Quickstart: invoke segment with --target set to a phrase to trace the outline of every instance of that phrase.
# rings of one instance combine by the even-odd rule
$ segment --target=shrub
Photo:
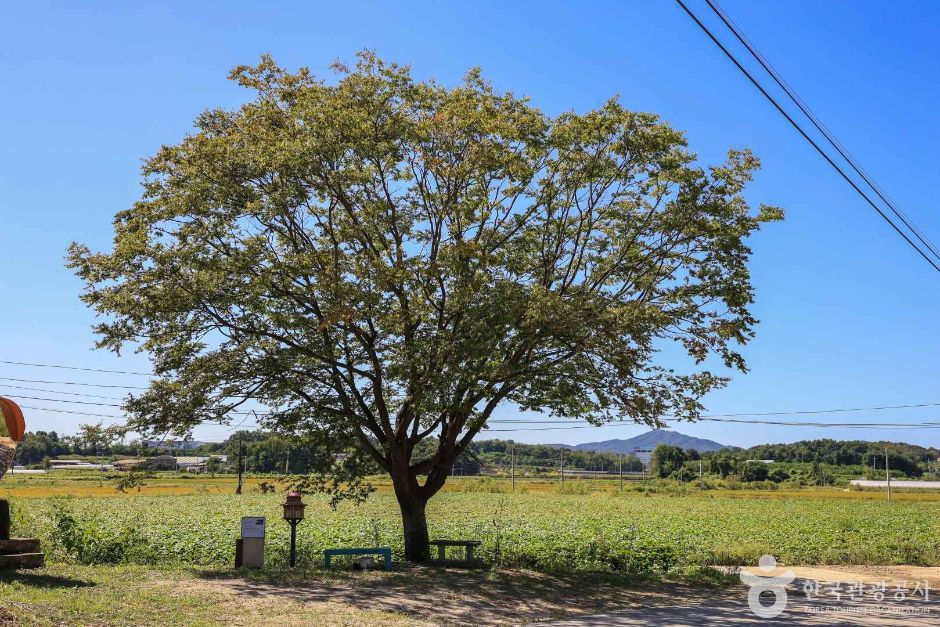
[[[52,506],[52,541],[66,557],[79,563],[88,565],[103,564],[116,564],[127,561],[128,553],[142,542],[133,527],[128,526],[114,530],[110,530],[93,526],[83,526],[78,522],[65,500],[57,499]]]
[[[790,478],[790,474],[783,468],[778,466],[771,469],[768,474],[768,479],[776,483],[780,483],[786,481]]]
[[[751,462],[740,465],[738,473],[741,480],[747,482],[765,481],[768,477],[768,469],[765,463],[758,462]]]

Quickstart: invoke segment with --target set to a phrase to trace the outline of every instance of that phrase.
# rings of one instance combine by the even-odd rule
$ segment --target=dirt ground
[[[721,587],[629,581],[622,578],[584,575],[566,577],[523,571],[473,572],[414,568],[392,573],[349,574],[327,579],[318,576],[291,582],[204,577],[190,585],[228,598],[226,605],[237,609],[226,617],[234,625],[252,624],[239,618],[241,613],[264,614],[274,611],[285,617],[290,616],[290,607],[316,611],[325,624],[361,624],[353,611],[366,612],[388,624],[435,625],[505,625],[543,622],[561,618],[640,608],[652,608],[675,605],[704,605],[730,599],[743,599],[746,589],[729,579]],[[857,582],[913,585],[914,581],[925,581],[940,594],[940,568],[905,566],[822,566],[782,567],[777,571],[791,570],[797,578],[831,582]]]
[[[814,566],[783,566],[768,572],[762,572],[752,566],[741,570],[761,575],[778,575],[791,570],[797,578],[830,583],[860,582],[870,584],[884,582],[888,585],[907,584],[912,585],[916,581],[927,581],[931,589],[936,589],[940,595],[940,567],[928,567],[901,565],[896,566],[834,565],[818,565]]]
[[[736,605],[745,605],[747,588],[738,581],[739,572],[697,578],[694,583],[653,582],[612,575],[555,575],[517,570],[474,571],[404,567],[391,572],[311,571],[295,573],[193,569],[166,570],[135,566],[98,567],[55,565],[39,570],[0,575],[0,627],[56,627],[76,625],[102,627],[248,625],[381,625],[398,627],[408,625],[521,625],[567,619],[576,621],[607,613],[638,617],[650,612],[668,613],[669,608],[716,608],[723,603],[735,605],[734,616],[747,614]],[[898,583],[928,580],[931,589],[940,590],[940,569],[908,566],[809,566],[779,568],[779,573],[790,569],[797,578],[831,582]],[[644,609],[637,613],[625,612],[632,609]],[[160,623],[151,621],[159,613]]]
[[[187,587],[226,596],[232,610],[226,618],[229,625],[251,625],[241,617],[247,614],[265,614],[273,610],[282,616],[290,616],[289,606],[318,611],[326,624],[350,624],[348,610],[364,611],[394,621],[396,616],[411,625],[502,625],[539,622],[567,616],[670,603],[680,599],[689,601],[704,600],[718,592],[716,588],[676,584],[629,582],[621,578],[598,576],[556,576],[524,571],[475,572],[411,568],[392,573],[372,573],[324,579],[317,576],[290,582],[207,577],[187,583]]]

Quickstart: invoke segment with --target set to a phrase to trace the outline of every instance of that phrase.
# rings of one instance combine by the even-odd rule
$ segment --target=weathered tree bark
[[[428,499],[423,488],[419,483],[417,474],[410,466],[411,451],[404,446],[397,448],[393,447],[391,453],[391,464],[390,473],[402,517],[406,561],[416,563],[427,563],[430,558],[430,544],[425,510]]]
[[[430,559],[430,543],[426,515],[426,505],[427,501],[420,497],[416,497],[407,502],[399,498],[399,502],[402,516],[406,560],[415,563],[427,563]]]
[[[431,497],[439,491],[444,483],[454,460],[451,448],[438,452],[433,459],[411,466],[411,450],[405,446],[398,448],[392,448],[390,472],[397,500],[401,511],[406,560],[413,563],[428,563],[431,557],[430,542],[426,514],[426,506]],[[419,475],[424,475],[424,483],[419,483]]]

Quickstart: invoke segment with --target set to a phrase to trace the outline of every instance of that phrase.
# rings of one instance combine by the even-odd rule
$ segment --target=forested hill
[[[935,461],[940,457],[940,450],[912,444],[880,441],[876,442],[854,440],[846,441],[827,439],[801,441],[790,444],[762,444],[743,450],[742,455],[749,459],[772,459],[779,462],[815,462],[837,465],[861,465],[866,466],[879,465],[883,468],[886,449],[890,458],[915,462]]]
[[[630,453],[636,450],[653,449],[660,444],[674,446],[685,450],[692,449],[701,453],[718,451],[729,447],[714,441],[686,435],[673,430],[655,429],[634,437],[626,439],[616,439],[580,444],[570,447],[576,450],[583,451],[606,452],[618,454],[625,453]]]
[[[247,468],[255,472],[279,472],[306,473],[316,452],[307,445],[259,431],[234,433],[226,442],[206,444],[194,450],[142,449],[137,443],[96,445],[75,436],[60,436],[53,432],[29,432],[17,450],[16,463],[27,466],[43,464],[48,459],[71,456],[106,461],[123,457],[166,453],[184,455],[228,454],[230,461],[237,457],[240,440]],[[886,448],[891,469],[916,475],[936,468],[940,453],[938,448],[897,442],[819,439],[786,444],[764,444],[745,449],[726,448],[723,454],[738,460],[772,460],[783,463],[798,462],[883,469]],[[579,445],[577,449],[563,445],[526,444],[504,440],[482,440],[471,443],[470,454],[458,460],[463,472],[469,472],[481,462],[487,470],[509,467],[514,454],[516,466],[551,471],[558,468],[563,451],[565,467],[574,470],[610,471],[623,466],[623,471],[641,471],[643,466],[635,456],[620,454],[635,448],[655,448],[656,444],[630,444],[631,440],[613,440],[594,444],[619,444],[614,450],[601,451],[579,450],[590,445]],[[717,454],[684,441],[678,446],[682,450],[695,449],[705,458]],[[662,430],[651,433],[676,433]],[[430,454],[422,450],[417,455]]]
[[[565,467],[574,470],[614,471],[620,468],[620,463],[625,472],[639,472],[643,470],[643,466],[639,459],[631,455],[623,455],[607,452],[582,451],[556,445],[526,444],[494,439],[471,442],[470,451],[485,467],[493,469],[509,466],[514,454],[515,465],[553,471],[559,467],[563,450]]]

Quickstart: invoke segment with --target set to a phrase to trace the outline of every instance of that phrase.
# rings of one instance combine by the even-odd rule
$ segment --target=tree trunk
[[[429,499],[441,489],[453,463],[453,456],[436,458],[436,463],[426,470],[424,485],[419,482],[419,473],[424,474],[424,469],[410,466],[411,449],[397,450],[392,448],[391,454],[392,460],[389,470],[402,517],[406,561],[414,563],[428,563],[431,557],[429,536],[426,515],[426,505]]]
[[[398,499],[402,515],[405,551],[405,557],[407,561],[415,563],[427,563],[430,559],[430,546],[426,515],[426,502],[422,497],[398,495]]]

